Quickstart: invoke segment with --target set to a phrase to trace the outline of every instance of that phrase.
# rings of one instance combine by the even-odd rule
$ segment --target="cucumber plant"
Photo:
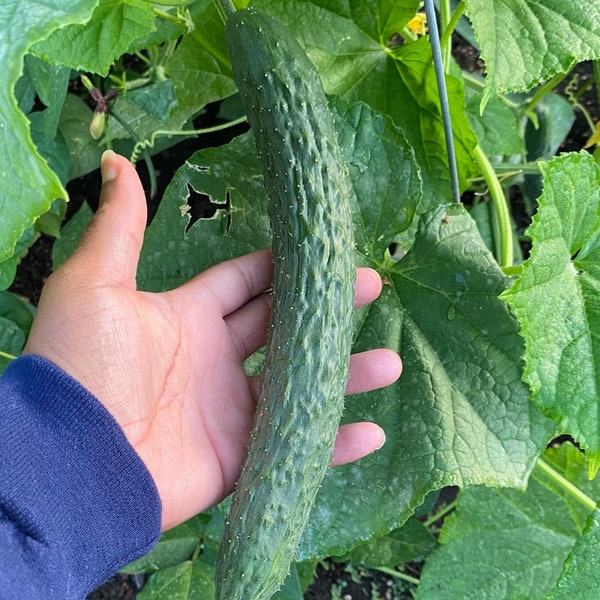
[[[462,205],[453,205],[443,126],[428,34],[418,0],[367,2],[360,0],[235,0],[276,18],[290,29],[315,66],[327,95],[343,163],[347,164],[353,202],[354,263],[377,268],[386,283],[380,299],[353,315],[353,350],[389,345],[403,356],[404,374],[394,386],[347,401],[342,420],[374,420],[386,429],[385,448],[358,463],[327,470],[279,598],[301,598],[319,559],[349,560],[403,580],[417,598],[463,598],[475,592],[488,598],[582,598],[597,587],[598,533],[598,467],[597,332],[598,171],[595,163],[597,84],[600,41],[594,25],[600,18],[600,0],[492,3],[482,0],[438,0],[440,36]],[[210,0],[172,0],[172,5],[130,0],[74,0],[60,13],[53,2],[23,0],[14,6],[21,29],[1,22],[0,48],[6,58],[6,76],[0,84],[0,132],[0,257],[0,284],[8,288],[20,258],[41,234],[62,235],[54,246],[56,265],[68,255],[91,212],[85,205],[63,228],[64,196],[73,180],[97,167],[101,150],[107,145],[134,158],[155,154],[204,126],[228,127],[246,119],[231,70],[220,13]],[[137,276],[140,288],[151,290],[173,287],[215,263],[272,243],[268,201],[252,132],[186,157],[165,193],[147,234]],[[140,598],[214,596],[213,576],[226,513],[226,503],[167,533],[150,555],[127,570],[151,575]],[[28,332],[15,311],[15,295],[5,295],[0,304],[2,366],[18,354]],[[112,87],[119,93],[109,106],[103,136],[96,142],[88,133],[92,111],[81,73],[105,96]],[[191,189],[207,195],[217,207],[213,217],[190,222]],[[473,73],[467,53],[451,52],[458,33],[486,65]],[[581,123],[580,142],[565,142],[575,118]],[[214,123],[198,113],[217,106],[219,119]],[[247,366],[255,374],[263,367],[260,353]],[[447,504],[436,498],[459,489]]]

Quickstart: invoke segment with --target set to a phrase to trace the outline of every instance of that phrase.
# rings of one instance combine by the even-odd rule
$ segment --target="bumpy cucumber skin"
[[[235,12],[226,23],[226,35],[234,76],[247,110],[248,119],[255,136],[270,204],[275,266],[272,309],[265,366],[250,447],[233,499],[218,558],[216,576],[216,600],[267,600],[279,589],[287,574],[319,488],[331,460],[335,438],[342,413],[351,347],[354,280],[351,187],[339,149],[334,122],[317,72],[299,44],[282,24],[259,12],[249,9]]]

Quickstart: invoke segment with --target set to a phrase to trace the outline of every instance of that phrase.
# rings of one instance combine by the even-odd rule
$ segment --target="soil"
[[[411,598],[410,586],[399,579],[374,571],[357,568],[350,564],[325,561],[317,566],[315,581],[306,592],[304,600],[399,600]],[[19,266],[16,278],[10,289],[37,305],[42,287],[52,270],[52,252],[53,238],[44,235],[34,244]],[[148,202],[149,222],[153,216],[164,191],[173,174],[192,153],[204,147],[221,144],[241,132],[243,128],[223,132],[209,139],[205,137],[188,140],[155,156],[152,160],[157,169],[158,192],[155,198]],[[144,576],[130,576],[118,575],[88,596],[88,600],[133,600],[144,586]],[[70,218],[86,200],[93,209],[97,208],[100,185],[100,171],[96,171],[67,184],[70,199],[66,219]],[[577,112],[575,122],[569,135],[562,145],[560,151],[580,150],[589,136],[589,127],[581,112]],[[472,47],[455,38],[453,52],[462,68],[481,73],[485,67]],[[591,86],[579,99],[596,121],[600,118],[600,112],[595,87]],[[580,86],[592,77],[591,64],[584,63],[576,68]],[[213,106],[194,124],[199,127],[214,123],[217,106]],[[148,177],[142,160],[138,168],[148,196]],[[407,566],[406,574],[419,578],[420,564]],[[513,199],[517,212],[522,213],[519,207],[521,201],[518,190],[514,190]],[[562,86],[563,91],[570,78]]]

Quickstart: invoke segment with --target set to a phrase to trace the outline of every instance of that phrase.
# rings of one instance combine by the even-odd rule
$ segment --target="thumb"
[[[135,168],[127,159],[109,150],[104,152],[101,160],[102,186],[98,210],[81,239],[71,260],[94,274],[99,274],[117,284],[126,284],[134,287],[138,260],[142,245],[147,216],[145,193]]]

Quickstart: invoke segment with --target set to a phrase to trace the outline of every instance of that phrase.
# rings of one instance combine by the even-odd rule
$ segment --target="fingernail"
[[[102,179],[103,183],[107,183],[112,181],[116,179],[117,174],[116,161],[117,156],[115,152],[111,150],[107,150],[102,154],[101,161],[101,169]]]
[[[382,429],[381,436],[382,434],[382,439],[380,444],[376,449],[376,451],[379,450],[385,445],[386,441],[386,436],[384,431]]]

